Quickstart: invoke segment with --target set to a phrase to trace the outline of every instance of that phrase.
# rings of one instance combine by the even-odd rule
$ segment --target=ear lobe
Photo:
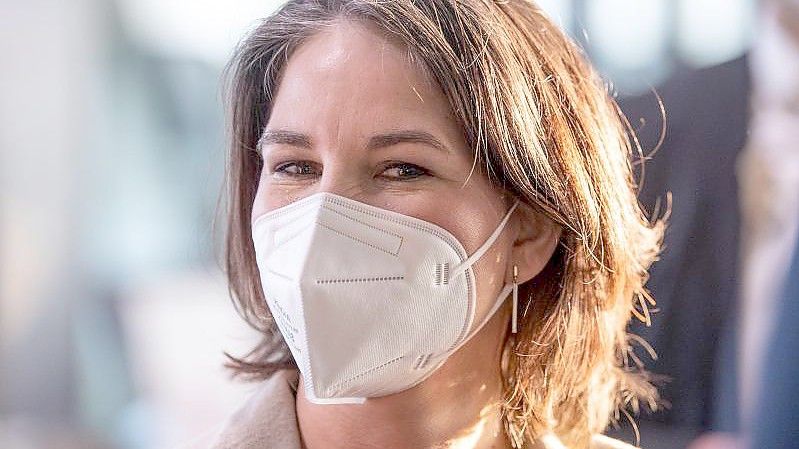
[[[562,233],[562,227],[544,215],[536,211],[525,203],[520,203],[516,210],[518,225],[518,234],[512,248],[510,270],[514,264],[518,267],[518,283],[523,283],[532,279],[541,272],[554,253]]]

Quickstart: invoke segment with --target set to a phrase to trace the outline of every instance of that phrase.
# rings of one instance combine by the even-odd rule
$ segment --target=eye
[[[392,162],[384,168],[382,177],[389,179],[402,181],[411,180],[424,176],[429,175],[429,172],[425,169],[414,164],[399,162]]]
[[[286,162],[276,165],[273,169],[273,173],[277,173],[289,176],[300,176],[317,175],[317,170],[314,163],[307,161],[289,161],[291,162]]]

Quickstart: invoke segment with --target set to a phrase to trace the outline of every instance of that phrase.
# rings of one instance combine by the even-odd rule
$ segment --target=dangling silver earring
[[[518,304],[518,284],[517,280],[518,276],[518,268],[515,264],[513,267],[513,288],[512,293],[513,297],[512,301],[512,333],[517,333],[517,326]]]

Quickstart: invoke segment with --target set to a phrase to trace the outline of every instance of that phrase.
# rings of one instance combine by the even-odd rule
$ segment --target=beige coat
[[[276,373],[267,380],[262,382],[246,402],[224,422],[190,442],[180,447],[180,449],[302,449],[295,411],[295,393],[298,377],[297,370],[284,370]],[[602,435],[595,435],[589,449],[633,449],[635,447]],[[543,438],[538,445],[530,449],[565,449],[562,443],[552,434]]]

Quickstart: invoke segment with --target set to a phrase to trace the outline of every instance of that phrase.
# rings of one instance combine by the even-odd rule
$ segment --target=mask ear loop
[[[514,203],[490,237],[484,243],[481,247],[465,260],[454,268],[452,278],[462,274],[491,247],[494,242],[500,235],[511,215],[520,202],[517,198]],[[481,330],[484,325],[489,321],[504,302],[510,293],[514,291],[514,316],[516,315],[518,291],[518,287],[515,281],[515,275],[513,285],[509,284],[504,286],[488,313],[483,319],[481,323],[471,330],[463,340],[451,350],[456,350],[474,335]],[[513,272],[517,273],[518,269]]]
[[[484,243],[481,247],[476,250],[472,255],[452,269],[450,278],[453,279],[462,274],[482,256],[492,245],[499,236],[503,230],[512,213],[521,201],[517,198],[516,200],[492,234]]]

